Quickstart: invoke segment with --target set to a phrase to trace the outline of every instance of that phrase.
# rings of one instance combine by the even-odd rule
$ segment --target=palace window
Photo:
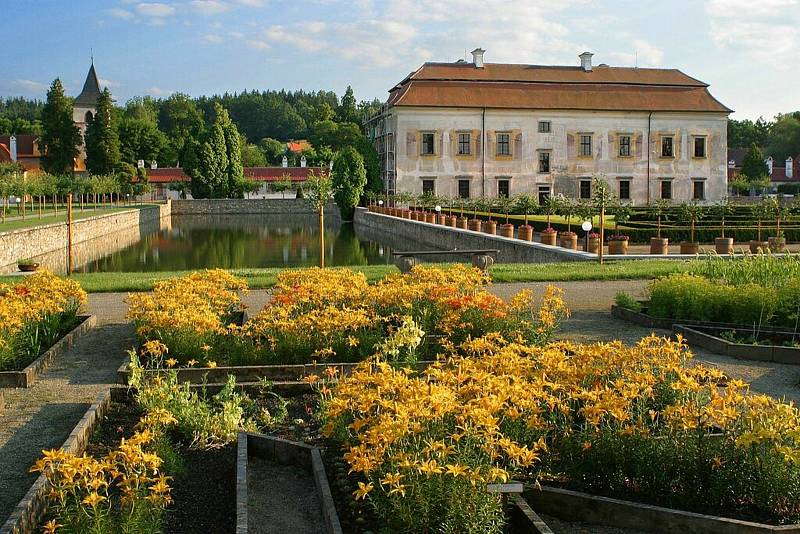
[[[661,199],[668,200],[672,200],[672,184],[671,180],[661,180]]]
[[[470,198],[470,179],[458,179],[458,194],[459,198],[465,199]]]
[[[619,180],[618,184],[619,190],[618,195],[619,199],[624,200],[630,200],[630,189],[631,181],[626,179],[627,180]]]
[[[509,179],[499,179],[497,183],[498,191],[498,198],[509,198],[509,191],[510,183]]]
[[[511,155],[510,148],[510,133],[497,133],[497,147],[496,156],[507,156]]]
[[[624,135],[619,137],[619,157],[631,157],[631,137],[628,135]]]
[[[434,142],[435,136],[433,132],[423,132],[421,135],[421,151],[422,155],[435,155],[434,146]]]
[[[422,195],[435,195],[435,180],[431,178],[422,179]]]
[[[661,138],[661,157],[666,158],[670,158],[674,157],[673,136],[665,136]]]
[[[579,154],[583,157],[591,157],[593,152],[592,151],[592,134],[582,134],[580,137],[580,150]]]
[[[705,182],[701,180],[694,180],[693,183],[693,200],[705,200]]]
[[[541,133],[550,133],[551,131],[551,122],[549,121],[539,121],[538,124],[538,132]]]
[[[694,138],[694,158],[706,158],[706,138],[699,136]]]
[[[471,133],[458,133],[458,155],[469,155],[471,152]]]
[[[579,186],[579,199],[591,199],[591,180],[581,180]]]
[[[539,151],[538,156],[538,173],[550,173],[550,161],[551,151]]]

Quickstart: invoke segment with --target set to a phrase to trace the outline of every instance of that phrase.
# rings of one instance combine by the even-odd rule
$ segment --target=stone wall
[[[359,236],[385,244],[395,250],[433,250],[444,251],[458,249],[496,249],[500,251],[494,258],[496,262],[509,263],[544,263],[568,261],[589,261],[596,260],[596,255],[583,252],[572,251],[562,248],[448,227],[368,212],[365,208],[357,208],[354,220],[356,231]],[[448,261],[448,256],[437,257],[436,261]],[[450,256],[449,261],[458,260]]]
[[[136,242],[144,235],[160,228],[163,223],[169,224],[171,208],[170,203],[162,205],[122,211],[73,221],[73,267],[78,267],[92,260]],[[0,233],[0,273],[16,272],[16,262],[20,259],[30,258],[38,261],[55,272],[64,272],[66,268],[66,255],[67,229],[65,223],[57,223]]]
[[[313,214],[314,211],[305,199],[286,198],[288,199],[211,199],[189,200],[172,200],[172,213],[178,215],[199,215],[250,214]],[[326,216],[338,216],[338,211],[333,203],[326,208]]]

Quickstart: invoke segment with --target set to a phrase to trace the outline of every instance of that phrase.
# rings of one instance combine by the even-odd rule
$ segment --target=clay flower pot
[[[766,252],[769,248],[769,244],[767,241],[751,240],[749,243],[749,249],[752,254],[762,253]]]
[[[448,216],[444,214],[440,214],[436,216],[437,220],[437,223],[441,225],[445,225],[449,224],[447,222]]]
[[[41,264],[37,263],[24,263],[22,264],[18,264],[18,268],[20,272],[34,272],[38,270]]]
[[[518,239],[530,242],[533,238],[533,227],[529,225],[523,225],[518,228],[518,236],[517,234]]]
[[[715,240],[715,252],[719,255],[728,255],[733,253],[733,245],[734,241],[733,238],[724,237],[716,237]]]
[[[435,224],[437,221],[437,215],[434,213],[427,213],[426,212],[424,221],[431,224]]]
[[[696,255],[699,251],[699,246],[700,246],[698,242],[694,242],[682,241],[679,246],[680,246],[680,254]]]
[[[556,246],[557,240],[557,231],[551,228],[543,230],[540,234],[540,243],[547,245]]]
[[[401,209],[401,217],[405,219],[411,219],[411,211],[407,209],[403,209],[402,211]]]
[[[669,251],[669,239],[667,238],[652,237],[650,241],[650,255],[667,255]]]
[[[505,237],[510,238],[514,238],[514,224],[501,224],[499,227],[499,235]]]
[[[468,219],[465,217],[454,217],[455,222],[454,226],[457,228],[465,230],[469,229],[468,228]]]
[[[560,237],[560,247],[573,250],[577,250],[577,241],[578,237],[576,233],[572,232],[562,232],[559,237]]]
[[[481,222],[483,222],[479,219],[470,219],[468,222],[468,229],[471,231],[480,232],[481,230]]]
[[[785,252],[786,245],[786,241],[785,237],[768,237],[768,246],[770,251],[774,253],[780,253]]]
[[[599,236],[597,237],[589,237],[588,242],[588,248],[587,252],[596,254],[599,252],[600,244],[600,240]]]
[[[627,254],[628,250],[628,239],[622,239],[616,240],[609,240],[608,245],[608,255],[623,255]]]
[[[497,225],[495,221],[485,221],[483,225],[483,232],[491,235],[495,235],[496,231]]]

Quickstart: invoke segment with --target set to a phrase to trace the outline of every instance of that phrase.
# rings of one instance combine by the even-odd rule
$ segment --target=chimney
[[[282,159],[282,166],[283,168],[287,168],[288,166],[288,160],[287,156],[284,155]]]
[[[150,167],[153,171],[154,170],[158,169],[158,165],[156,161],[152,161],[150,165]]]
[[[766,161],[767,166],[768,168],[768,172],[769,176],[772,176],[773,172],[773,163],[774,161],[772,156],[769,156]]]
[[[587,51],[579,55],[581,62],[581,68],[586,72],[592,72],[592,61],[593,53]]]
[[[484,68],[484,56],[485,50],[480,48],[476,48],[471,52],[473,57],[473,61],[475,68]]]
[[[18,158],[17,151],[17,140],[16,138],[13,134],[10,138],[10,140],[9,145],[10,143],[9,149],[11,160],[12,161],[16,162]]]
[[[786,158],[786,177],[788,178],[792,178],[793,176],[793,159],[791,156]]]
[[[305,155],[301,156],[300,164],[301,168],[305,168],[307,164],[307,161]]]

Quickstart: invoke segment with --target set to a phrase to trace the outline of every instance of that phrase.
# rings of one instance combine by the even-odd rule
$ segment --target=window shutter
[[[434,152],[435,150],[435,155],[441,157],[443,154],[443,132],[440,130],[435,130],[435,145]]]
[[[495,154],[495,144],[494,131],[486,130],[486,153],[493,157]]]
[[[417,134],[412,132],[407,132],[407,138],[406,142],[407,146],[407,157],[417,157]]]
[[[521,159],[523,151],[522,142],[522,133],[520,132],[515,134],[514,139],[513,153],[512,154],[514,159]]]
[[[478,158],[480,154],[481,148],[481,130],[472,130],[471,141],[473,145],[473,151],[472,149],[473,158]]]
[[[451,130],[448,134],[450,137],[450,141],[449,145],[450,147],[450,153],[451,157],[458,155],[458,143],[459,135],[457,131]]]
[[[576,146],[576,136],[573,134],[567,134],[567,156],[569,159],[573,159],[577,157]]]

